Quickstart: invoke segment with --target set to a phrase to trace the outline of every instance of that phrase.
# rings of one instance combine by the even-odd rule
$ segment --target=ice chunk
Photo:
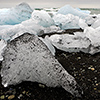
[[[87,38],[83,38],[75,36],[76,35],[63,34],[61,35],[53,35],[49,37],[51,38],[49,38],[52,42],[53,45],[57,48],[64,51],[69,52],[80,52],[81,51],[87,53],[89,52],[89,48],[90,42]]]
[[[85,34],[86,32],[86,37],[90,39],[88,40],[90,40],[92,45],[95,47],[100,46],[100,31],[98,31],[95,29],[91,27],[87,27],[84,31]]]
[[[42,41],[36,36],[26,33],[28,34],[23,34],[23,35],[15,39],[9,43],[7,45],[3,54],[4,59],[2,63],[1,76],[2,74],[2,83],[3,85],[7,84],[8,85],[17,84],[23,81],[29,81],[42,83],[46,85],[51,87],[62,86],[65,90],[69,92],[75,96],[81,96],[79,95],[83,92],[82,91],[78,86],[74,78],[69,74],[68,73],[55,58],[48,49]]]
[[[21,34],[28,32],[32,34],[41,34],[41,32],[44,28],[36,23],[37,22],[32,19],[28,19],[30,20],[25,21],[20,24],[14,25],[13,26],[6,29],[2,29],[0,32],[0,38],[6,40],[7,41],[12,39],[13,37],[13,39]],[[14,35],[15,35],[15,36],[14,37]]]
[[[88,28],[88,26],[85,21],[86,20],[80,19],[79,20],[79,25],[81,29],[85,29],[87,26]]]
[[[71,14],[64,15],[60,14],[58,14],[53,17],[53,18],[56,25],[60,27],[60,28],[64,30],[67,29],[79,29],[80,28],[79,23],[79,17],[77,16],[75,16]]]
[[[79,17],[84,19],[84,18],[88,16],[88,14],[86,14],[74,8],[69,5],[66,5],[62,7],[58,10],[59,15],[60,14],[65,14],[63,15],[70,14],[71,14],[75,16],[79,16]]]
[[[91,26],[96,20],[97,19],[92,17],[94,16],[91,15],[85,18],[85,23],[86,21],[87,25]]]
[[[57,32],[58,33],[63,31],[58,27],[53,25],[53,26],[48,27],[44,29],[44,34],[47,33],[45,34],[49,33],[53,33]]]
[[[100,27],[100,18],[96,18],[98,19],[92,24],[93,29],[94,28]]]
[[[53,25],[54,25],[54,21],[53,20],[47,12],[42,10],[43,11],[35,11],[37,10],[33,11],[32,15],[32,19],[34,19],[38,21],[38,24],[44,27],[49,27]]]
[[[7,9],[1,9],[0,12],[0,25],[13,25],[21,23],[21,22],[26,20],[30,18],[31,16],[31,14],[33,11],[28,4],[24,3],[22,3],[20,4],[15,7]]]
[[[0,40],[0,61],[4,60],[3,59],[2,55],[3,51],[7,44],[6,43],[4,40]]]

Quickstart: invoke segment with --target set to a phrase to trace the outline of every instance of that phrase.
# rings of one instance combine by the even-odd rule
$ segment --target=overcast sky
[[[0,8],[4,8],[13,7],[18,4],[22,2],[25,2],[29,4],[32,8],[37,7],[59,7],[63,6],[67,4],[69,4],[74,7],[89,8],[100,8],[100,0],[0,0]]]

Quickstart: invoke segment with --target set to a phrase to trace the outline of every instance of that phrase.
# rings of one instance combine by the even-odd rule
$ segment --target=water
[[[79,8],[82,10],[87,10],[91,11],[91,14],[100,14],[100,9],[98,8]],[[59,8],[35,8],[35,10],[44,10],[48,12],[55,11],[53,12],[57,12]]]
[[[91,11],[91,14],[100,14],[100,9],[98,8],[81,8],[81,10],[87,10]]]

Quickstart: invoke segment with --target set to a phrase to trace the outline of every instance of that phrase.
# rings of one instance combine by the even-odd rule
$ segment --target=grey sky
[[[100,0],[0,0],[0,8],[12,7],[22,2],[27,2],[32,8],[37,7],[59,7],[63,6],[67,4],[69,4],[74,7],[89,8],[100,8]]]

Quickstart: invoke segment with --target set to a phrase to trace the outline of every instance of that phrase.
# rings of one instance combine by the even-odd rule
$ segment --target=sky
[[[54,8],[59,7],[61,7],[67,4],[68,4],[74,7],[83,8],[100,8],[100,0],[0,0],[0,8],[6,8],[13,7],[17,5],[22,2],[24,2],[28,3],[31,7],[32,8],[36,8],[41,7],[39,8],[44,7],[56,7]]]

